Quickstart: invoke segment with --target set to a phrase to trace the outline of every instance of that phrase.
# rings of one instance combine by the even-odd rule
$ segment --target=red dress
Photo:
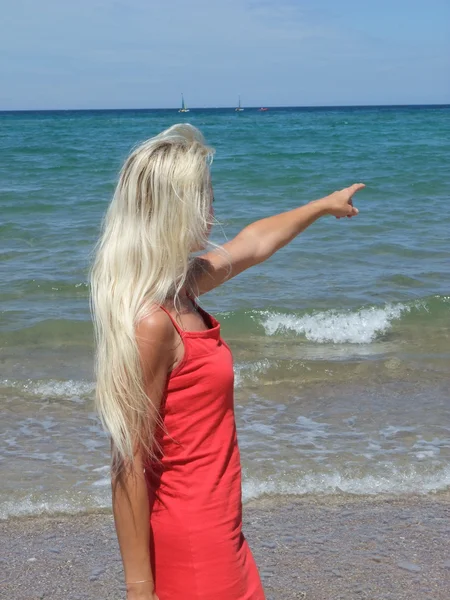
[[[156,433],[162,451],[160,462],[150,465],[146,472],[150,501],[151,553],[156,593],[160,600],[265,600],[259,574],[251,552],[242,531],[241,466],[235,426],[233,389],[234,385],[233,361],[230,349],[220,336],[220,323],[199,308],[211,328],[205,331],[183,331],[167,312],[184,343],[184,359],[171,373],[162,405],[162,416],[166,431]]]

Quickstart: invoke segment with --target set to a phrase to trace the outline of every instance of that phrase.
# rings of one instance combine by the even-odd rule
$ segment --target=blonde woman
[[[263,600],[265,596],[253,557],[242,531],[241,470],[233,406],[233,366],[231,352],[221,336],[219,323],[197,305],[196,298],[273,255],[321,216],[351,217],[359,213],[352,203],[352,195],[365,186],[357,184],[299,208],[252,223],[227,244],[197,257],[206,248],[213,219],[213,193],[210,174],[212,152],[197,129],[187,124],[176,125],[138,147],[126,161],[105,220],[91,276],[92,307],[97,341],[97,410],[111,438],[113,509],[123,564],[128,600]]]

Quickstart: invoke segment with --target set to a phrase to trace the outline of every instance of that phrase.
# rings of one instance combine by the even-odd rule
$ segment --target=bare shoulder
[[[174,335],[175,329],[168,315],[161,308],[156,308],[136,325],[135,331],[145,388],[148,395],[152,400],[155,407],[159,406],[158,402],[164,389],[167,376],[171,369],[175,361],[175,352]]]
[[[153,310],[138,323],[136,327],[136,337],[139,343],[148,343],[160,345],[166,345],[171,343],[174,338],[174,328],[169,316],[161,309],[157,308]]]
[[[150,370],[153,374],[161,369],[167,372],[175,362],[176,332],[168,315],[162,309],[155,309],[138,323],[136,327],[136,338],[139,350],[140,357],[145,370]]]

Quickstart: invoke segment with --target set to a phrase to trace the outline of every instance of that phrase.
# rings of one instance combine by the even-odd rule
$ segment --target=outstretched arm
[[[211,290],[245,270],[266,260],[278,250],[286,245],[302,232],[320,217],[328,214],[338,218],[356,216],[359,211],[353,205],[352,199],[354,194],[365,187],[363,183],[358,183],[318,200],[309,203],[296,209],[257,221],[244,228],[235,238],[223,246],[224,252],[214,251],[201,256],[198,260],[198,268],[195,280],[197,288],[195,291],[200,295]]]

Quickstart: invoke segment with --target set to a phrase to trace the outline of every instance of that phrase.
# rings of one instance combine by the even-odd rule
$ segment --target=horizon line
[[[446,107],[450,107],[450,103],[419,103],[407,104],[404,103],[400,104],[358,104],[302,105],[270,105],[244,106],[244,110],[259,110],[260,108],[275,109],[286,109],[290,108],[303,109],[322,109],[345,108],[399,108],[416,107],[421,108]],[[42,112],[68,112],[123,111],[180,111],[179,106],[174,107],[139,107],[127,108],[123,107],[109,108],[36,108],[0,109],[0,113]],[[237,107],[232,106],[204,106],[190,107],[189,112],[193,111],[212,110],[233,110]]]

